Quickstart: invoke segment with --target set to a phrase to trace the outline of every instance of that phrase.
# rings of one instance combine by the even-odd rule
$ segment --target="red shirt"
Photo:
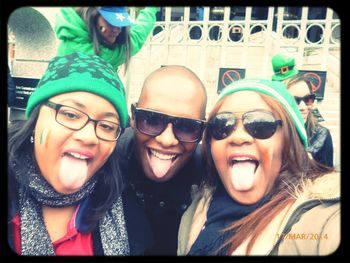
[[[79,206],[78,206],[67,226],[67,230],[66,235],[52,243],[55,253],[55,255],[62,256],[80,255],[91,256],[93,255],[93,241],[91,233],[85,234],[78,232],[76,228],[75,221]],[[21,245],[20,222],[20,217],[18,213],[12,221],[13,225],[14,237],[14,241],[15,249],[17,254],[21,254]]]

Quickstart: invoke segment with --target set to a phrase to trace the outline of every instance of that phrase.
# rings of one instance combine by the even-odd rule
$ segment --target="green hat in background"
[[[113,67],[97,55],[89,55],[78,52],[65,56],[54,57],[49,63],[48,67],[36,88],[29,98],[26,109],[26,116],[28,119],[32,111],[36,106],[54,96],[65,93],[80,91],[84,91],[96,94],[106,99],[114,106],[118,113],[120,121],[120,125],[125,128],[128,122],[128,114],[124,86]]]
[[[272,68],[273,66],[274,75],[272,76],[272,80],[274,80],[281,81],[289,78],[297,74],[299,72],[298,71],[295,67],[295,58],[280,54],[278,54],[272,57]]]
[[[279,81],[275,81],[260,79],[243,79],[234,82],[224,88],[220,94],[218,98],[218,102],[228,95],[240,91],[244,91],[249,90],[259,92],[271,97],[278,101],[282,105],[289,115],[295,126],[301,140],[306,150],[308,146],[308,141],[303,118],[296,103],[294,98],[288,91],[283,83]]]

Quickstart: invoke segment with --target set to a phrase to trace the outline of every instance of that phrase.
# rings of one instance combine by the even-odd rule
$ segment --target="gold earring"
[[[30,137],[30,143],[33,144],[34,142],[34,131],[33,129],[32,135]]]

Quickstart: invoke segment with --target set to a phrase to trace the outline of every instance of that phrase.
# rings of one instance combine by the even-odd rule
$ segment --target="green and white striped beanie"
[[[292,95],[288,91],[283,83],[279,81],[275,81],[262,79],[244,79],[233,82],[229,85],[223,89],[218,98],[217,102],[218,102],[228,95],[236,92],[241,91],[249,90],[258,92],[264,94],[273,98],[281,103],[281,104],[288,113],[294,124],[301,140],[305,148],[309,147],[308,146],[308,141],[303,118],[295,101]]]

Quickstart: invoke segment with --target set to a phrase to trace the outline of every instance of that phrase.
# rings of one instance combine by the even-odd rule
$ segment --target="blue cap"
[[[97,10],[102,17],[111,25],[117,27],[124,27],[132,25],[134,23],[133,19],[127,11],[128,10],[124,7],[109,7],[103,6],[105,7],[102,7]]]

